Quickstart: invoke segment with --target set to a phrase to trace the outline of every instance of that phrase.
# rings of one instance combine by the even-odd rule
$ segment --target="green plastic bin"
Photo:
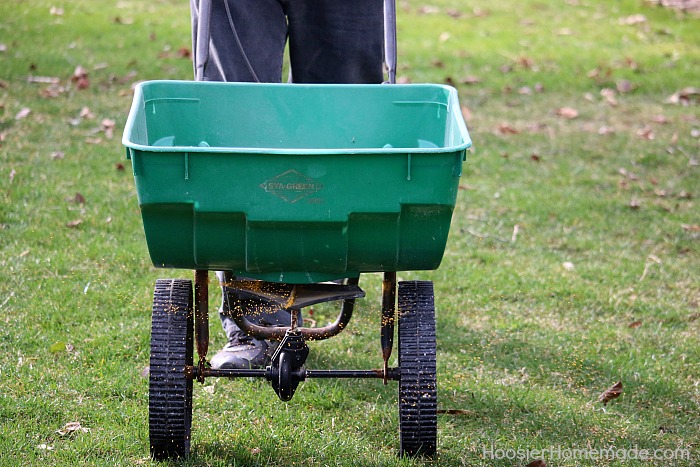
[[[235,275],[288,283],[309,283],[354,276],[364,272],[437,269],[444,252],[466,150],[471,144],[454,88],[441,85],[323,85],[150,81],[138,84],[122,140],[132,165],[149,253],[155,266],[164,267],[233,271]]]

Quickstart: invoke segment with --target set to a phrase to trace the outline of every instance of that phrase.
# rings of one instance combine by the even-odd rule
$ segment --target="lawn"
[[[501,1],[484,4],[471,0],[398,1],[399,82],[449,83],[457,88],[474,145],[465,163],[447,249],[439,270],[399,272],[400,279],[435,282],[438,345],[439,455],[435,460],[398,459],[397,385],[377,381],[313,380],[303,383],[292,401],[283,404],[264,381],[212,379],[194,386],[193,456],[173,465],[525,465],[539,459],[550,465],[697,465],[700,451],[700,16],[638,0]],[[0,396],[0,465],[159,465],[148,458],[148,380],[150,312],[154,282],[159,277],[191,277],[191,271],[155,269],[149,261],[130,165],[120,141],[136,81],[154,79],[192,79],[187,1],[0,1]],[[337,338],[312,344],[309,368],[372,368],[380,366],[379,334],[381,277],[370,273],[360,279],[368,298],[359,301],[351,327]],[[220,293],[212,282],[212,349],[224,344],[214,311]],[[624,392],[604,405],[598,397],[619,380]],[[332,311],[320,306],[313,313],[318,322],[329,319]]]

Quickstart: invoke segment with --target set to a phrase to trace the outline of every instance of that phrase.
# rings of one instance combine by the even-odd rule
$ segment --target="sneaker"
[[[266,340],[259,340],[247,335],[242,331],[238,330],[229,335],[229,340],[221,350],[215,354],[210,363],[213,369],[256,369],[265,368],[270,360],[272,347]]]

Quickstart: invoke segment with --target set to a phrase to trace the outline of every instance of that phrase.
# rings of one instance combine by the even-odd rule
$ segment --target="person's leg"
[[[281,76],[284,50],[287,37],[287,21],[279,0],[213,0],[210,23],[210,44],[208,61],[204,71],[204,79],[212,81],[247,82],[281,82]],[[241,331],[231,318],[231,305],[225,284],[226,280],[224,272],[217,272],[222,288],[222,304],[220,310],[220,317],[228,342],[211,360],[212,368],[243,368],[264,366],[268,357],[269,343],[252,338]],[[289,325],[290,314],[261,304],[237,302],[233,306],[244,306],[248,312],[254,313],[247,318],[256,324],[277,325]],[[199,13],[199,0],[190,0],[192,27],[192,50],[197,51],[197,33]]]
[[[245,82],[281,82],[283,56],[287,35],[287,21],[279,0],[212,0],[209,59],[204,71],[204,79],[214,81]],[[196,51],[197,24],[198,18],[198,0],[190,0],[192,24],[192,35],[193,51]]]
[[[293,81],[297,83],[381,83],[383,79],[383,47],[384,37],[383,14],[383,2],[376,0],[289,0],[285,3],[289,26],[290,57]]]
[[[232,318],[233,314],[242,311],[251,323],[266,326],[291,326],[291,316],[289,312],[280,309],[276,304],[262,300],[246,299],[239,299],[229,292],[226,283],[233,280],[233,276],[228,272],[217,271],[217,277],[222,287],[222,302],[219,312],[220,319],[227,338],[227,342],[221,351],[216,353],[210,362],[213,369],[232,369],[261,368],[266,366],[275,348],[275,343],[259,340],[245,334],[237,325]]]

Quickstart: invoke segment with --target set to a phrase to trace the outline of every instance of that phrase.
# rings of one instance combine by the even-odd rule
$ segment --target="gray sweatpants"
[[[209,59],[203,74],[206,80],[240,82],[281,82],[284,50],[288,39],[292,81],[298,83],[381,83],[383,79],[383,0],[212,0]],[[193,50],[197,50],[198,0],[191,0]]]

